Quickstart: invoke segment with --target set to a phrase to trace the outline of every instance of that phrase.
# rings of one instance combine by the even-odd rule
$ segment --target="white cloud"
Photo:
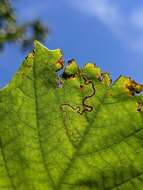
[[[111,1],[109,0],[75,0],[77,1],[73,1],[69,2],[72,3],[76,9],[77,9],[91,16],[95,16],[96,17],[105,25],[117,33],[119,32],[118,28],[121,27],[122,27],[122,17],[121,12],[117,3],[111,3]],[[120,32],[122,31],[121,29]]]
[[[106,25],[109,25],[112,29],[112,27],[114,28],[117,24],[116,20],[117,22],[117,19],[119,24],[121,21],[121,16],[119,11],[119,7],[115,4],[110,3],[108,0],[77,0],[75,4],[75,5],[79,6],[80,10],[85,12],[92,16],[95,16]]]
[[[107,27],[125,43],[129,47],[134,50],[138,52],[142,52],[143,54],[143,7],[135,7],[131,10],[127,9],[124,12],[122,8],[121,9],[121,5],[120,1],[106,0],[77,0],[73,1],[68,1],[73,4],[75,8],[90,16],[95,17],[99,20]]]

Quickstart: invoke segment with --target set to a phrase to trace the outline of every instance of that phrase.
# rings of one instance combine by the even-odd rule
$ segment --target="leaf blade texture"
[[[8,85],[0,90],[0,185],[0,189],[5,190],[106,190],[115,189],[126,190],[143,189],[143,134],[142,125],[143,121],[142,104],[142,95],[137,93],[142,93],[142,86],[129,78],[121,76],[112,84],[108,73],[102,73],[100,69],[94,64],[88,63],[81,69],[73,58],[64,69],[62,76],[58,74],[58,71],[63,68],[63,58],[60,49],[50,50],[46,48],[38,42],[35,42],[35,47],[33,52],[29,54],[18,71]]]

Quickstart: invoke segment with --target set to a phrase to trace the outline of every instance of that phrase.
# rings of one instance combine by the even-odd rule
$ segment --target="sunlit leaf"
[[[59,49],[54,50],[50,50],[41,45],[39,42],[35,42],[34,51],[27,56],[22,65],[8,85],[0,90],[0,190],[112,190],[143,190],[143,114],[142,110],[143,104],[143,99],[141,94],[143,86],[128,78],[121,76],[112,84],[108,73],[102,73],[100,69],[94,64],[88,63],[82,68],[79,67],[75,60],[72,59],[64,69],[63,74],[56,72],[63,68],[63,55]]]

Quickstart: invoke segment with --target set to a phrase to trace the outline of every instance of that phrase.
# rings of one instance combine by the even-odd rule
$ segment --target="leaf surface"
[[[143,119],[142,104],[143,98],[141,94],[143,87],[139,84],[129,78],[121,76],[112,84],[108,73],[102,73],[100,69],[94,64],[89,63],[80,69],[75,60],[70,60],[61,77],[58,72],[63,66],[62,52],[58,49],[54,50],[50,50],[41,45],[39,42],[35,42],[35,47],[33,52],[29,54],[18,71],[8,85],[0,90],[0,189],[3,190],[115,190],[143,190]]]

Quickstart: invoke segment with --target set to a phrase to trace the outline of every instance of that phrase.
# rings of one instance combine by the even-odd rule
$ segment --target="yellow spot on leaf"
[[[127,79],[124,84],[124,87],[126,91],[127,91],[130,96],[134,96],[137,92],[137,94],[143,91],[143,85],[139,84],[135,81],[130,79]]]

